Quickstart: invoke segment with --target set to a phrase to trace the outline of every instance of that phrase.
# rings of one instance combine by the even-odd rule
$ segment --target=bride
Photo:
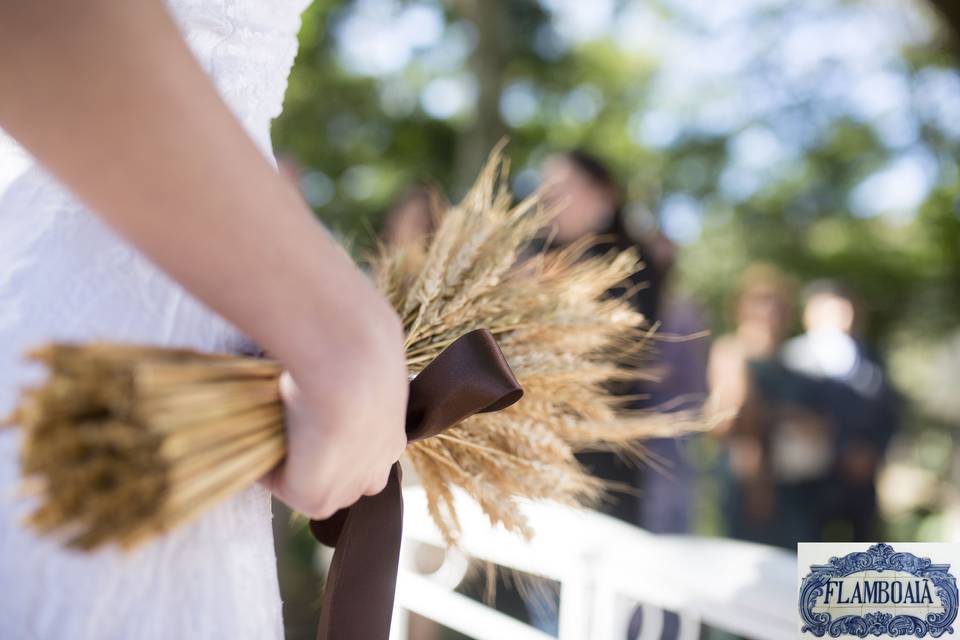
[[[270,518],[270,492],[305,514],[320,518],[384,486],[390,466],[402,453],[406,380],[400,323],[387,303],[330,238],[292,187],[277,175],[270,152],[269,123],[279,112],[305,0],[43,0],[0,1],[0,127],[19,144],[0,142],[0,164],[27,151],[30,162],[0,194],[0,417],[11,410],[18,392],[41,373],[23,363],[23,351],[50,340],[110,340],[239,352],[258,344],[288,367],[280,387],[288,408],[289,457],[261,483],[219,506],[194,523],[128,554],[111,548],[91,554],[70,552],[23,529],[19,523],[31,502],[17,497],[17,430],[0,431],[0,639],[266,639],[283,637]]]

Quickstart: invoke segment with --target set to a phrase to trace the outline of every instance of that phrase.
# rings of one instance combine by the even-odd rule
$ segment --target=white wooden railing
[[[408,637],[407,612],[412,611],[477,640],[546,640],[553,637],[454,591],[466,574],[469,556],[560,582],[559,640],[625,640],[629,617],[638,604],[643,607],[643,624],[640,640],[659,640],[664,610],[676,613],[680,622],[679,639],[697,639],[701,623],[755,640],[792,640],[797,635],[795,556],[783,550],[731,540],[685,536],[658,536],[596,513],[545,504],[527,504],[523,508],[536,535],[529,543],[490,525],[474,502],[461,493],[457,495],[457,509],[464,531],[461,543],[462,553],[447,553],[439,571],[423,576],[414,567],[413,554],[419,544],[443,546],[440,536],[427,514],[425,496],[419,487],[405,489],[404,541],[391,640],[420,640]]]

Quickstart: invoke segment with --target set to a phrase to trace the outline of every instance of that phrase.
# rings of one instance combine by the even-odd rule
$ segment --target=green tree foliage
[[[689,0],[525,1],[486,0],[320,0],[305,14],[300,53],[290,79],[284,115],[274,125],[276,148],[303,164],[303,188],[320,216],[359,247],[369,246],[384,210],[408,185],[426,182],[458,197],[491,145],[505,132],[510,138],[516,191],[524,193],[536,185],[536,168],[552,150],[582,146],[607,159],[621,178],[638,224],[658,224],[681,246],[677,284],[709,305],[718,331],[729,327],[728,302],[745,265],[760,260],[776,263],[802,280],[840,276],[860,294],[870,318],[867,339],[887,352],[906,331],[920,342],[954,330],[960,317],[960,170],[960,75],[937,15],[925,3],[878,3],[862,0],[797,3],[784,0],[702,3]]]

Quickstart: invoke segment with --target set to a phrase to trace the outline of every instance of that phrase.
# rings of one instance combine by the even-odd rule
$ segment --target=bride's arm
[[[272,485],[294,507],[319,517],[384,483],[388,466],[402,450],[406,381],[399,323],[388,305],[313,217],[294,189],[274,171],[226,107],[190,53],[160,0],[5,0],[0,3],[0,124],[104,219],[200,299],[259,342],[289,368],[301,391],[291,394],[290,457]]]

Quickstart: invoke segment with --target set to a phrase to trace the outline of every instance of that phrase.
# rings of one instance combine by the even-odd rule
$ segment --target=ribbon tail
[[[399,464],[394,464],[386,489],[375,496],[365,496],[348,508],[323,521],[311,521],[311,531],[322,544],[336,547],[323,596],[319,640],[386,640],[389,636],[396,584],[402,529],[403,511]],[[518,401],[523,393],[491,333],[483,328],[465,334],[451,344],[417,375],[410,385],[406,425],[408,440],[413,441],[436,435],[474,414],[501,410]]]
[[[366,496],[350,507],[343,523],[324,590],[318,640],[384,640],[389,637],[398,570],[402,530],[403,511],[400,464],[396,463],[392,468],[386,489],[374,496]]]

